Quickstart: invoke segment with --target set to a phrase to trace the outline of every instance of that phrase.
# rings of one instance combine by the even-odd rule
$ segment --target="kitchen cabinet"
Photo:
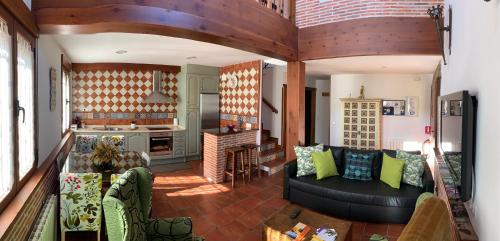
[[[190,109],[200,108],[199,101],[199,97],[201,88],[200,83],[200,79],[199,75],[188,74],[187,79],[187,108]]]
[[[185,132],[183,131],[177,131],[175,132],[174,133],[174,138],[173,145],[174,157],[184,157],[186,152],[185,153],[186,141]]]
[[[127,150],[130,151],[135,151],[139,153],[146,152],[144,153],[149,153],[149,137],[147,133],[132,133],[134,134],[129,134],[126,139],[127,139],[127,143],[128,145]]]
[[[201,83],[201,93],[205,93],[218,94],[219,92],[219,76],[201,75],[200,77],[199,75],[199,80]]]
[[[186,117],[187,128],[186,131],[186,156],[190,156],[199,155],[200,143],[200,116],[199,109],[194,109],[192,110],[187,110]]]

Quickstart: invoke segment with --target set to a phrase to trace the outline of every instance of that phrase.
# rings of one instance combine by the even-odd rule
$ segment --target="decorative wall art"
[[[403,116],[405,115],[406,105],[405,100],[384,100],[383,103],[383,115],[388,115]]]
[[[418,96],[410,96],[406,97],[406,115],[408,116],[415,117],[418,115],[418,111],[419,105],[418,107],[419,101],[419,100]]]
[[[56,76],[57,72],[55,68],[50,68],[50,111],[52,112],[55,110],[56,106],[56,100],[57,90],[56,83],[57,79]]]

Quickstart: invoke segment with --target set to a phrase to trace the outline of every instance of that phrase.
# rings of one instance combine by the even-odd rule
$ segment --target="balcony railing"
[[[254,0],[259,3],[263,6],[268,8],[285,18],[290,20],[293,21],[295,20],[295,0]]]

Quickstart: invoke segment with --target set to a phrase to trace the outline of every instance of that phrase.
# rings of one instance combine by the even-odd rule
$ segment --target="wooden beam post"
[[[304,144],[305,138],[305,62],[295,61],[293,62],[288,62],[287,69],[287,92],[286,115],[286,148],[285,146],[286,154],[286,160],[290,161],[296,158],[293,146]]]

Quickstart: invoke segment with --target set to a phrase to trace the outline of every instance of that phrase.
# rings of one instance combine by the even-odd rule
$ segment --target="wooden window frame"
[[[64,73],[67,72],[69,76],[70,80],[69,81],[70,84],[69,89],[70,87],[69,93],[70,103],[69,114],[70,126],[71,124],[72,111],[71,109],[72,87],[72,81],[71,77],[72,69],[72,65],[71,61],[66,55],[62,54],[61,55],[61,71],[60,75],[61,79],[61,125],[63,125],[64,115],[64,108],[65,102],[63,94],[64,89],[64,85],[63,81]],[[69,126],[66,130],[62,130],[61,137],[63,137],[69,132],[71,128]]]
[[[38,164],[38,100],[38,85],[37,74],[38,70],[37,57],[37,43],[36,39],[4,6],[0,5],[0,17],[6,21],[11,35],[12,75],[13,80],[12,93],[12,100],[14,104],[12,111],[13,117],[13,149],[14,159],[13,157],[14,178],[12,187],[10,191],[0,202],[0,214],[4,210],[22,188],[28,181],[35,171]],[[18,33],[31,43],[33,51],[33,85],[34,131],[34,157],[33,164],[30,170],[26,173],[22,179],[19,179],[19,153],[18,134],[19,132],[17,107],[16,103],[18,95],[17,91],[18,85],[17,60],[18,55],[17,44],[17,35]]]

